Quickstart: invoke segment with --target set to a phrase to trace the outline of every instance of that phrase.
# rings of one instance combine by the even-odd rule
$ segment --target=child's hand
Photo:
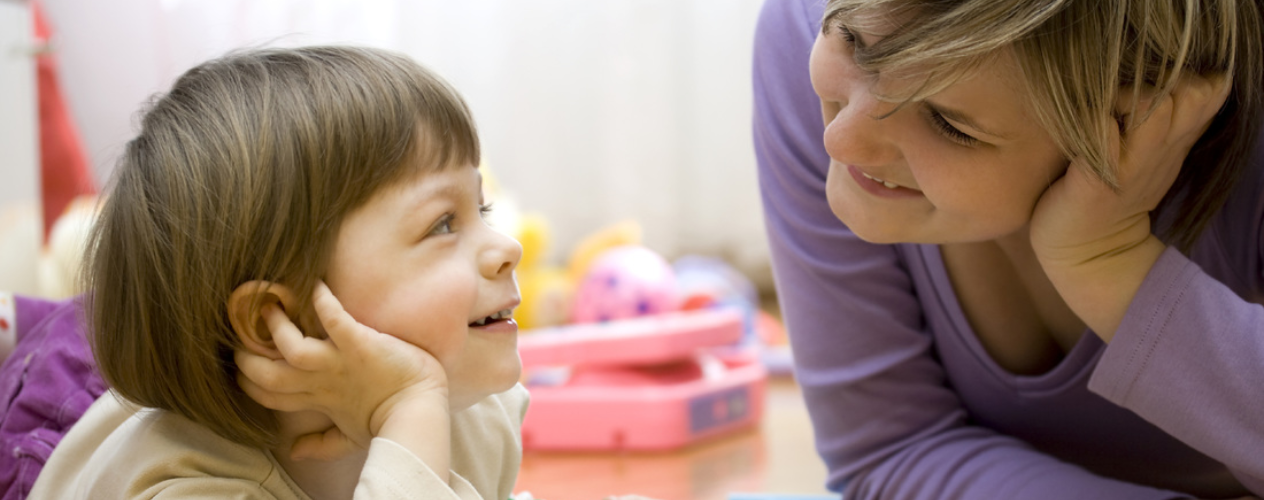
[[[273,339],[283,359],[271,360],[239,349],[235,356],[239,368],[238,383],[248,395],[265,407],[281,411],[317,411],[330,417],[336,426],[323,433],[303,436],[291,448],[292,458],[335,458],[354,448],[365,448],[399,407],[415,413],[419,407],[447,416],[447,377],[440,363],[423,349],[359,323],[347,313],[322,281],[313,293],[315,311],[328,335],[328,339],[306,338],[279,308],[267,304],[262,312]]]

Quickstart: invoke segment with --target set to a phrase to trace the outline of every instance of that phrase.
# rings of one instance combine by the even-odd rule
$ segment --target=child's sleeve
[[[469,408],[452,415],[452,468],[449,482],[445,483],[422,461],[402,446],[387,439],[375,438],[355,493],[355,499],[403,498],[479,500],[489,498],[498,499],[509,498],[521,461],[521,425],[529,398],[526,388],[518,384],[506,392],[491,396]]]
[[[455,473],[451,474],[451,480],[445,483],[421,460],[401,445],[384,438],[374,438],[371,443],[369,454],[353,497],[358,500],[407,498],[429,500],[483,500],[478,492],[466,479]]]

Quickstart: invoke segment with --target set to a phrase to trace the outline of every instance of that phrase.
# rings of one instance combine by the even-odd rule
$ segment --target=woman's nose
[[[841,163],[856,165],[880,165],[897,161],[899,157],[898,149],[892,140],[891,127],[895,116],[886,116],[895,109],[894,104],[881,101],[871,94],[868,88],[860,87],[849,90],[844,100],[826,104],[827,119],[823,139],[824,146],[831,158]],[[830,104],[835,108],[832,118],[828,117]]]
[[[481,253],[479,267],[484,276],[490,279],[498,278],[511,274],[518,264],[522,256],[522,246],[516,239],[494,230],[490,230],[491,238]]]

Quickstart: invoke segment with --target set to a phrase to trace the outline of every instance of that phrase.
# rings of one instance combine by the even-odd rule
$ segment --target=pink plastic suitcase
[[[756,425],[761,419],[767,373],[756,353],[734,347],[743,334],[741,313],[726,308],[676,312],[603,323],[572,325],[526,332],[519,338],[519,350],[528,379],[531,401],[523,426],[523,445],[527,450],[668,450]]]

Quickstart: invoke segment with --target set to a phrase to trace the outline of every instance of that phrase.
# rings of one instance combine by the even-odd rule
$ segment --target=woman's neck
[[[1000,251],[1006,256],[1032,300],[1037,313],[1065,352],[1069,351],[1087,328],[1083,321],[1075,315],[1050,281],[1038,259],[1031,244],[1029,225],[1024,225],[1020,230],[994,240]]]
[[[309,496],[314,500],[351,498],[367,456],[367,449],[357,451],[332,460],[303,459],[295,460],[290,458],[290,451],[296,439],[300,436],[322,432],[333,425],[331,420],[324,415],[316,412],[301,412],[291,413],[275,412],[279,425],[279,445],[270,451],[289,477]]]

